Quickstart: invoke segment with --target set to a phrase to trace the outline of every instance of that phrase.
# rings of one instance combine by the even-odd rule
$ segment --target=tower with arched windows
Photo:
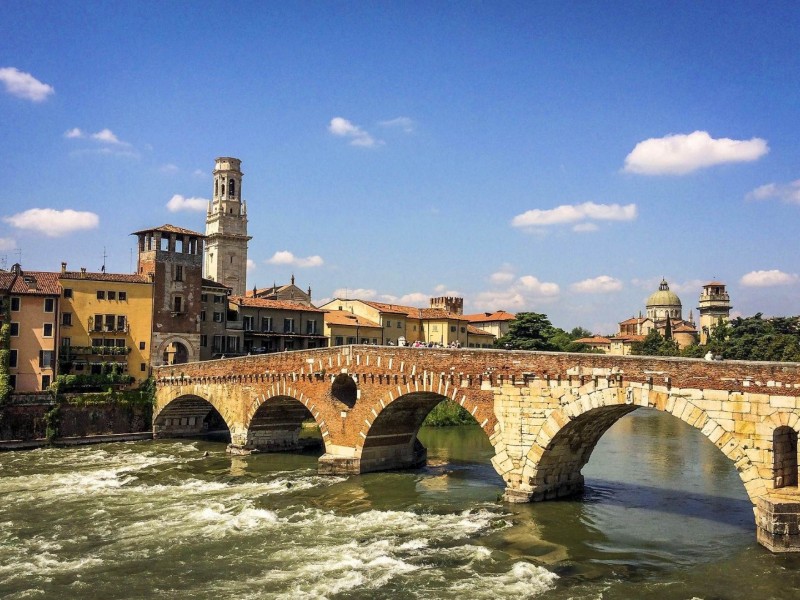
[[[234,295],[244,295],[246,290],[247,246],[251,237],[247,235],[247,218],[246,203],[242,201],[242,181],[241,160],[230,157],[220,157],[215,160],[213,191],[213,198],[208,207],[205,232],[206,236],[204,269],[206,278],[230,287]]]

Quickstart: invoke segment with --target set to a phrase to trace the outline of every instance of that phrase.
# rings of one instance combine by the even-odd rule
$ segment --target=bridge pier
[[[800,552],[800,494],[795,486],[787,494],[787,488],[783,488],[759,499],[756,508],[757,541],[773,553]]]
[[[365,447],[359,451],[353,448],[340,448],[329,446],[326,453],[319,459],[318,473],[325,475],[342,475],[359,474],[371,472],[418,468],[424,466],[427,461],[427,449],[416,439],[413,444],[394,445]]]

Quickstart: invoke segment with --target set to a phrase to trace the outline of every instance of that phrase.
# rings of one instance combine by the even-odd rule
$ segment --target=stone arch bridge
[[[735,466],[756,513],[758,541],[775,551],[800,550],[797,440],[800,429],[800,364],[726,361],[515,351],[411,348],[375,346],[342,346],[333,348],[244,357],[155,368],[157,387],[154,417],[154,438],[202,434],[206,418],[215,408],[230,430],[232,452],[297,450],[302,421],[312,418],[319,425],[325,450],[319,462],[320,473],[347,474],[421,466],[427,453],[415,436],[430,409],[446,398],[468,409],[494,446],[493,465],[506,482],[505,499],[512,502],[547,500],[576,494],[583,489],[582,469],[602,435],[620,418],[642,406],[668,413],[701,431]]]

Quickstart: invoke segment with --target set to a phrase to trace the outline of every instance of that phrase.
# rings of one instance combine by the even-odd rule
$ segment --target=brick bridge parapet
[[[437,349],[376,346],[342,346],[332,348],[252,356],[155,368],[157,389],[154,419],[154,436],[186,435],[199,432],[212,406],[230,428],[233,451],[268,451],[297,449],[301,421],[312,417],[321,429],[325,451],[319,462],[322,473],[353,473],[418,466],[425,462],[425,450],[415,437],[427,413],[446,398],[468,409],[494,446],[493,465],[506,482],[505,500],[514,501],[544,500],[575,494],[583,489],[582,469],[602,435],[621,417],[641,406],[669,413],[699,430],[732,461],[756,510],[759,540],[773,550],[800,548],[797,512],[786,508],[787,495],[798,489],[797,439],[800,428],[800,364],[617,356],[499,350]]]

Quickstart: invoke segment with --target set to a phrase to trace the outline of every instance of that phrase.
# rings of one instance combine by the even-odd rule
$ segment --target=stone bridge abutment
[[[697,360],[531,352],[351,346],[177,365],[158,369],[154,432],[157,437],[201,433],[213,407],[231,430],[231,451],[290,451],[302,448],[300,434],[303,422],[312,420],[319,426],[325,451],[319,462],[320,473],[352,474],[421,466],[427,455],[416,436],[427,414],[443,399],[454,401],[471,413],[494,447],[493,466],[506,482],[505,499],[516,503],[572,496],[583,489],[582,471],[602,435],[621,417],[639,408],[658,409],[696,428],[732,462],[755,509],[759,541],[774,551],[800,549],[797,440],[800,429],[800,365],[784,363],[711,362]]]

